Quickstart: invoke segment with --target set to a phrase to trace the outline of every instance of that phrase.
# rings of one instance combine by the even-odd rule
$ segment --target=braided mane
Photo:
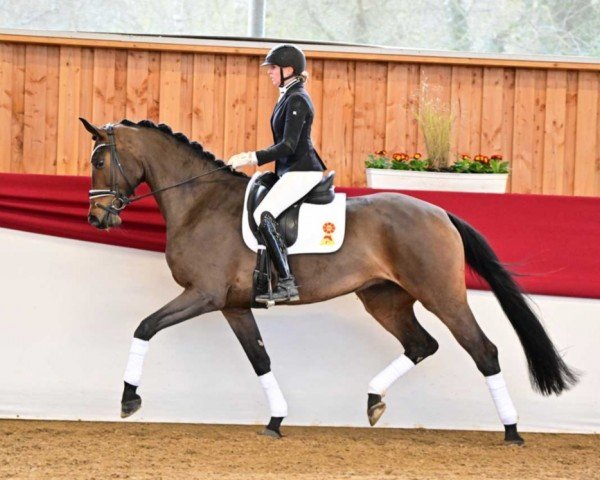
[[[120,123],[120,124],[131,127],[140,127],[154,129],[168,135],[176,140],[180,143],[190,147],[195,154],[203,160],[207,160],[214,164],[215,168],[224,166],[226,164],[221,160],[216,158],[214,154],[205,150],[199,142],[189,140],[186,135],[180,132],[174,132],[169,125],[162,123],[156,124],[149,120],[142,120],[136,123],[124,118]],[[231,170],[230,173],[237,176],[248,177],[245,173]]]

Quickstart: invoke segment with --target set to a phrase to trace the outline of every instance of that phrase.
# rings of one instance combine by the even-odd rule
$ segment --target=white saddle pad
[[[337,251],[342,245],[345,234],[346,204],[346,194],[336,194],[333,202],[324,205],[310,204],[303,203],[300,208],[298,220],[298,234],[296,242],[288,249],[288,255],[311,253],[331,253]],[[258,250],[259,246],[257,241],[250,229],[248,222],[247,200],[250,189],[260,174],[258,171],[252,177],[246,190],[242,223],[242,230],[244,241],[248,248],[255,252]]]

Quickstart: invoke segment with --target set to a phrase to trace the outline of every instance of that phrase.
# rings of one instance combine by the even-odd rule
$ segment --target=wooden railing
[[[417,104],[416,96],[424,82],[450,107],[455,120],[451,147],[455,153],[501,154],[512,163],[511,192],[577,195],[600,195],[600,151],[599,110],[600,64],[593,63],[421,56],[363,50],[334,52],[305,45],[311,77],[307,85],[317,112],[312,137],[328,167],[337,171],[337,185],[365,186],[364,160],[367,154],[375,150],[425,153],[423,139],[413,114]],[[241,151],[267,147],[272,141],[269,118],[278,93],[258,65],[270,45],[241,46],[232,42],[209,43],[195,40],[185,44],[170,41],[111,36],[100,38],[0,34],[0,172],[87,175],[91,140],[76,118],[82,116],[99,125],[124,119],[160,121],[198,141],[222,159]]]

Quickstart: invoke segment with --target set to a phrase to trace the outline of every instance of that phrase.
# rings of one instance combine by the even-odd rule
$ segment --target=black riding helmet
[[[283,86],[285,81],[292,77],[297,76],[303,73],[306,67],[306,61],[305,56],[301,49],[293,45],[287,44],[283,44],[273,47],[267,54],[264,61],[260,66],[275,65],[280,67],[281,77],[280,87]],[[293,74],[285,78],[283,75],[283,67],[293,67]]]

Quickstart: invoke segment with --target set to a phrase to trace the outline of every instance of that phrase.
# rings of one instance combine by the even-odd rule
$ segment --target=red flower
[[[381,151],[376,151],[375,154],[379,156],[385,156],[383,157],[387,156],[387,151],[385,150],[379,150]]]
[[[399,153],[397,152],[392,155],[393,160],[398,161],[402,161],[406,159],[407,157],[407,155],[403,153]]]
[[[494,154],[496,155],[492,155],[491,158],[493,160],[502,160],[502,155],[498,154]]]
[[[423,156],[419,153],[415,153],[413,156],[413,158],[417,160],[421,158]]]

